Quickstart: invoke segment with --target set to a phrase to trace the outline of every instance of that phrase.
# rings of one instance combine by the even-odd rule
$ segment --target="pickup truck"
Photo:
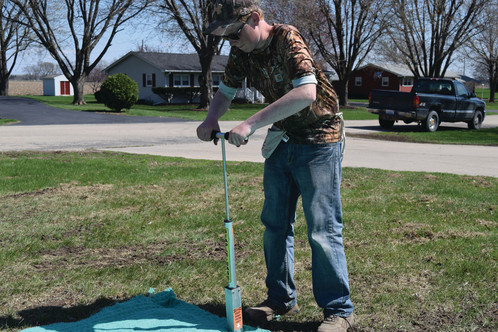
[[[433,132],[437,130],[441,122],[466,122],[469,129],[480,129],[485,116],[485,102],[477,98],[474,93],[469,93],[464,84],[455,80],[436,78],[419,78],[410,92],[404,92],[388,90],[374,90],[370,91],[368,112],[379,115],[379,125],[385,129],[391,129],[396,121],[402,120],[406,123],[418,122],[425,131]]]

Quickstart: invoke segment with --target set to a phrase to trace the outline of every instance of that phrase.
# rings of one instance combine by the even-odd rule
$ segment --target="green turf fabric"
[[[179,331],[183,332],[198,331],[227,331],[227,324],[225,318],[214,315],[186,302],[177,299],[173,291],[169,290],[149,296],[137,296],[125,302],[108,307],[88,318],[76,322],[66,323],[57,323],[40,327],[29,328],[22,331],[33,332],[92,331],[96,332],[113,331]],[[244,331],[253,331],[262,332],[267,330],[244,326]]]

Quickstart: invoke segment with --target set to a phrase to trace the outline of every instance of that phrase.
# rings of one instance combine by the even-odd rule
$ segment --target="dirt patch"
[[[394,233],[403,235],[403,242],[418,243],[420,244],[439,239],[452,239],[463,238],[461,239],[480,237],[486,237],[490,235],[483,232],[451,230],[446,232],[434,232],[428,225],[419,223],[409,223],[394,230]]]
[[[493,186],[495,184],[488,178],[476,176],[474,177],[464,177],[464,179],[473,181],[472,182],[472,184],[479,188],[488,188]]]
[[[413,330],[418,331],[440,331],[442,326],[455,326],[453,327],[461,326],[464,319],[464,313],[457,313],[446,310],[442,308],[435,309],[437,310],[426,312],[420,312],[419,316],[412,321]],[[484,311],[482,315],[474,318],[474,324],[475,328],[471,331],[480,332],[496,331],[496,323],[498,320],[498,305],[494,305],[488,312]],[[463,330],[455,328],[456,331],[461,331]],[[461,312],[465,312],[464,308]]]
[[[11,198],[12,199],[16,199],[26,197],[34,197],[43,195],[48,194],[52,194],[56,192],[58,188],[45,188],[43,189],[31,192],[26,192],[18,193],[10,195],[3,196],[2,198],[7,199]]]
[[[147,245],[142,245],[114,248],[87,248],[79,246],[69,247],[63,247],[51,250],[41,250],[38,262],[33,264],[34,269],[45,271],[53,271],[63,269],[76,269],[81,267],[104,268],[110,267],[117,268],[123,268],[135,265],[147,264],[168,265],[177,262],[193,261],[203,259],[208,259],[216,261],[220,261],[225,260],[226,256],[224,242],[209,240],[194,243],[186,241],[182,243],[165,241]],[[173,248],[183,248],[182,253],[166,254],[164,253]],[[236,243],[236,252],[244,252],[241,245]]]
[[[96,184],[89,186],[81,186],[76,182],[69,183],[63,183],[56,187],[52,187],[44,188],[39,190],[28,192],[24,192],[2,196],[1,199],[15,199],[27,197],[35,197],[47,195],[54,195],[69,194],[73,196],[79,196],[82,198],[88,197],[87,194],[100,192],[107,191],[112,189],[113,185],[109,184]]]

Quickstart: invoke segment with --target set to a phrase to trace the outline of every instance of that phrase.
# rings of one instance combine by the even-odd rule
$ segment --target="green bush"
[[[121,73],[119,74],[111,75],[104,81],[101,87],[99,97],[105,105],[111,109],[119,112],[123,109],[130,109],[137,101],[139,92],[137,83],[126,75]]]
[[[103,101],[102,94],[101,90],[97,90],[94,94],[94,96],[97,102],[100,103],[104,103]]]

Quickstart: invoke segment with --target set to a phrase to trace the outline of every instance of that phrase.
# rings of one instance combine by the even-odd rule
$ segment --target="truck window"
[[[453,87],[452,86],[450,82],[441,82],[441,83],[438,89],[437,93],[447,95],[454,95]]]
[[[455,95],[455,91],[450,81],[447,81],[435,79],[433,80],[418,80],[415,85],[414,90],[421,93],[441,94],[448,95]]]
[[[424,80],[419,80],[420,81],[417,81],[415,86],[413,90],[421,93],[429,93],[433,92],[431,88],[431,85],[432,81]]]
[[[455,82],[455,84],[456,92],[457,96],[467,96],[468,94],[468,92],[466,88],[463,84],[459,82]]]

